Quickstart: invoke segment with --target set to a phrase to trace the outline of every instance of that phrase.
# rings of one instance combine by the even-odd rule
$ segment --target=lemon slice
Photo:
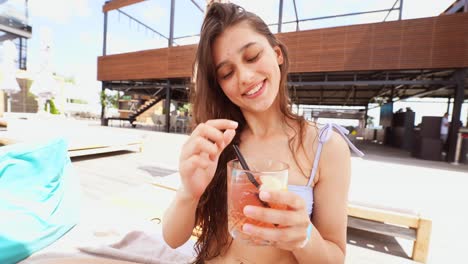
[[[264,177],[260,177],[260,179],[262,183],[260,186],[259,190],[262,191],[273,191],[280,190],[284,189],[284,186],[280,180],[274,177],[268,176],[262,176]]]

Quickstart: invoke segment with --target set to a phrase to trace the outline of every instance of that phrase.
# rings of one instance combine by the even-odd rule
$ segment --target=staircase
[[[143,113],[162,100],[162,97],[160,96],[155,97],[157,98],[153,98],[149,100],[148,100],[142,105],[134,112],[129,115],[129,120],[136,120],[136,119],[139,115]]]
[[[139,116],[165,98],[166,94],[166,89],[161,88],[151,96],[154,97],[148,100],[134,111],[130,110],[125,110],[128,114],[128,116],[114,117],[109,117],[105,119],[104,125],[107,125],[109,120],[122,120],[129,121],[132,126],[136,128],[136,124],[134,124],[138,116]],[[173,100],[182,100],[187,101],[188,99],[187,91],[182,91],[179,89],[174,89],[171,93]]]
[[[164,94],[165,89],[160,89],[157,93],[153,95],[155,97],[148,100],[143,104],[135,111],[131,112],[128,116],[124,118],[120,117],[110,117],[106,119],[109,120],[124,120],[129,121],[132,126],[132,127],[136,127],[136,123],[135,125],[134,123],[139,115],[140,115],[146,111],[159,102],[163,99],[164,99],[165,93]]]

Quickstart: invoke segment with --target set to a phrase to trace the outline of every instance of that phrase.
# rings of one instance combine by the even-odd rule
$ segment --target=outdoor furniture
[[[180,132],[182,133],[186,133],[187,131],[188,125],[190,121],[189,117],[185,116],[179,116],[177,117],[176,126],[176,131],[178,131],[180,127]]]
[[[78,223],[80,218],[79,208],[79,180],[72,165],[67,153],[67,142],[63,139],[53,139],[51,140],[38,140],[8,145],[0,148],[0,163],[3,167],[0,176],[0,216],[0,263],[15,263],[44,248],[49,246],[68,232]]]
[[[416,261],[426,263],[428,255],[430,239],[432,227],[432,221],[422,217],[416,213],[393,208],[386,208],[378,206],[361,203],[348,203],[348,227],[375,233],[412,240],[414,241],[411,258]]]
[[[177,126],[176,128],[177,119],[177,115],[173,114],[171,114],[170,117],[170,131],[172,128],[172,131],[177,132]]]
[[[154,114],[152,115],[151,116],[152,120],[155,125],[160,132],[161,128],[164,128],[166,123],[165,115],[162,115]]]
[[[54,116],[47,118],[41,118],[37,117],[26,119],[12,119],[9,121],[10,125],[9,129],[0,135],[0,146],[5,145],[11,145],[15,143],[25,143],[55,138],[63,138],[67,141],[68,157],[74,157],[122,151],[130,151],[141,152],[143,147],[143,142],[140,136],[133,135],[130,133],[117,133],[109,128],[90,126],[71,120],[64,119]],[[33,127],[34,133],[31,132]]]
[[[160,130],[166,126],[166,115],[162,115],[154,114],[151,117],[153,122],[157,127],[158,130]],[[172,129],[172,131],[177,132],[177,125],[178,117],[175,115],[170,115],[170,129]]]
[[[468,127],[461,127],[458,132],[456,147],[455,160],[455,164],[468,162],[466,156],[468,152]]]
[[[423,159],[428,160],[433,160],[438,161],[442,160],[442,152],[444,147],[441,139],[440,130],[442,117],[434,116],[423,116],[421,124],[420,129],[415,131],[414,143],[411,152],[412,156]]]
[[[112,143],[106,143],[86,146],[82,146],[70,147],[68,150],[69,157],[75,157],[82,156],[99,154],[112,152],[123,151],[128,151],[141,152],[143,148],[143,144],[140,140],[134,139],[136,140],[130,140],[126,142],[122,141],[116,141]]]

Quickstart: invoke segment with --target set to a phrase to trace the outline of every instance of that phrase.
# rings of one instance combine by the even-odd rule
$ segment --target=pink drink
[[[287,190],[288,170],[288,165],[282,162],[269,160],[256,162],[250,161],[252,168],[256,168],[261,171],[249,171],[260,185],[258,188],[250,181],[245,170],[242,170],[236,160],[228,162],[228,228],[230,233],[233,238],[242,240],[258,245],[268,245],[269,242],[250,236],[242,232],[242,228],[243,224],[247,223],[262,227],[279,228],[271,223],[262,222],[248,218],[243,214],[243,210],[246,205],[250,205],[262,207],[267,206],[274,209],[285,210],[288,205],[271,203],[262,203],[258,196],[260,189],[271,190]]]

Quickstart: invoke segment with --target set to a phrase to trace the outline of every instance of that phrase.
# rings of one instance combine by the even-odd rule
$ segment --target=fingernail
[[[260,191],[259,195],[260,199],[264,201],[268,201],[271,197],[270,193],[266,191]]]
[[[255,209],[251,206],[245,206],[243,211],[244,213],[244,215],[248,216],[253,214],[254,210]]]
[[[248,224],[244,224],[242,229],[244,233],[248,233],[248,234],[252,233],[253,229],[252,225]]]

